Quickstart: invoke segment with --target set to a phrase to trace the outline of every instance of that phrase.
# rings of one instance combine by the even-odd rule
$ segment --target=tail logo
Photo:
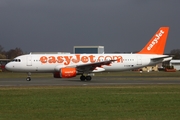
[[[154,40],[148,45],[147,50],[150,51],[153,47],[156,43],[157,44],[160,39],[165,32],[163,30],[159,30],[161,31],[157,34],[155,36]]]

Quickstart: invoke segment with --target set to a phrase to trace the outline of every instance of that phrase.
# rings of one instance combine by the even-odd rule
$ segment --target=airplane
[[[32,53],[24,55],[19,56],[17,57],[7,64],[6,64],[5,68],[10,71],[19,72],[26,72],[28,75],[26,79],[27,81],[31,81],[31,73],[52,73],[55,79],[56,78],[70,78],[75,77],[80,74],[80,80],[83,81],[90,81],[92,78],[92,73],[108,71],[108,72],[119,71],[124,71],[136,69],[141,68],[147,66],[153,65],[164,62],[164,61],[168,61],[172,59],[173,58],[168,55],[163,55],[167,37],[168,35],[169,27],[160,27],[159,29],[142,50],[136,53],[127,54],[72,54],[52,53]],[[137,40],[136,43],[138,42]]]

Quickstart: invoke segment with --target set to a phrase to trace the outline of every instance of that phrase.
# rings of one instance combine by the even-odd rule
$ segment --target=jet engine
[[[54,75],[54,78],[68,78],[75,77],[77,74],[76,68],[61,68],[59,72],[56,72],[52,75]]]

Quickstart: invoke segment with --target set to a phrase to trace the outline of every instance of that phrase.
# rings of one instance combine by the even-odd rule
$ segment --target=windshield
[[[19,59],[13,59],[12,62],[21,62],[21,60]]]

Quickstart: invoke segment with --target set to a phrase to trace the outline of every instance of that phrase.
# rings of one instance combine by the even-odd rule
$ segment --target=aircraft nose
[[[12,69],[12,65],[9,63],[8,62],[5,66],[5,67],[7,70],[11,70]]]

